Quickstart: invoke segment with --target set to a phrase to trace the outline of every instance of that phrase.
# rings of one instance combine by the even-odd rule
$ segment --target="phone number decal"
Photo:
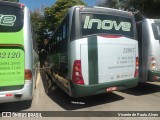
[[[16,58],[20,58],[21,57],[21,53],[19,52],[7,52],[9,53],[5,52],[0,52],[0,59],[7,58],[14,58],[12,59]]]

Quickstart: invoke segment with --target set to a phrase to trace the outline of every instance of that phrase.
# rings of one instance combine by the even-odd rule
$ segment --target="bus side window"
[[[67,50],[67,41],[68,41],[67,37],[68,39],[67,34],[67,29],[68,29],[67,25],[67,21],[64,21],[64,22],[61,27],[62,33],[62,38],[63,38],[60,44],[61,44],[61,48],[60,53],[61,54],[60,57],[60,75],[65,78],[67,76],[68,70],[68,57],[66,52]]]
[[[52,57],[54,64],[53,69],[57,71],[54,72],[60,73],[58,74],[64,77],[67,76],[68,70],[68,56],[67,52],[68,44],[68,38],[69,18],[67,15],[66,17],[62,23],[57,29],[56,31],[51,38],[51,41],[49,46],[50,50],[50,55],[51,53],[54,57],[53,59]]]

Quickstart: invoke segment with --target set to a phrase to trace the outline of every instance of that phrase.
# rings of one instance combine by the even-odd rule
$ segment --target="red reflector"
[[[19,5],[21,8],[26,6],[23,4],[19,4]]]
[[[6,94],[6,97],[11,97],[13,95],[11,94]]]
[[[137,77],[138,75],[138,70],[136,70],[135,73],[134,77]]]
[[[123,36],[113,35],[101,35],[101,37],[110,38],[119,38]]]
[[[24,4],[19,4],[20,7],[23,11],[25,6]]]
[[[118,87],[110,87],[105,90],[108,92],[110,92],[118,90]]]
[[[154,76],[153,80],[157,80],[157,76]]]
[[[32,78],[32,74],[31,70],[26,69],[25,72],[25,80],[31,80]]]
[[[139,73],[138,69],[139,61],[137,56],[136,58],[136,65],[134,77],[138,77]]]

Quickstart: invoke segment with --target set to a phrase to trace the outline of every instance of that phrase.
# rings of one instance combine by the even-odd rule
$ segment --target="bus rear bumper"
[[[30,81],[26,81],[23,88],[19,90],[7,91],[1,91],[0,94],[0,103],[15,102],[16,101],[31,100],[33,95],[33,91],[32,93],[33,87],[33,83]]]
[[[160,71],[149,71],[148,74],[148,81],[152,82],[156,81],[160,81]]]
[[[116,90],[120,91],[118,90],[122,90],[135,87],[137,86],[139,78],[137,77],[138,78],[125,80],[120,81],[105,83],[101,84],[89,85],[78,85],[72,82],[71,85],[72,92],[70,96],[75,98],[88,96],[100,94],[105,93],[107,93],[107,88],[113,87],[117,87],[118,89]]]

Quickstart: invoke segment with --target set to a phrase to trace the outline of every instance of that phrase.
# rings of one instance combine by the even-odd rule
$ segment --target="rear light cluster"
[[[81,60],[75,60],[74,63],[73,67],[72,80],[74,83],[84,85],[84,82],[81,70]]]
[[[32,74],[31,70],[25,69],[25,80],[31,80],[32,78]]]
[[[139,73],[138,69],[140,68],[138,68],[139,62],[139,60],[137,56],[136,59],[136,67],[134,77],[138,77]]]
[[[150,66],[152,70],[157,70],[157,60],[155,56],[151,56],[150,59]],[[155,81],[159,79],[160,77],[158,76],[154,76],[153,79]]]
[[[156,57],[155,56],[151,56],[150,60],[151,62],[151,69],[156,69],[157,68]]]

